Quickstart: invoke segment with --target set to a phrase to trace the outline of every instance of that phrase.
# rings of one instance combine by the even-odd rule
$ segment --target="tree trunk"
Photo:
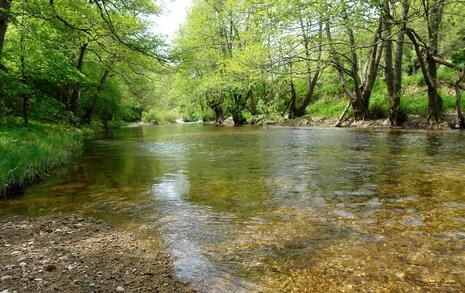
[[[305,115],[306,109],[310,103],[312,99],[316,85],[320,76],[321,68],[320,62],[322,55],[322,42],[321,44],[323,29],[323,22],[320,22],[319,26],[318,37],[319,42],[318,47],[316,63],[316,67],[313,74],[310,66],[311,52],[309,41],[308,33],[305,26],[302,14],[300,14],[300,26],[302,35],[303,43],[305,49],[306,67],[307,89],[305,96],[298,107],[297,102],[297,97],[293,82],[291,76],[291,97],[289,113],[289,118],[292,119],[303,116]]]
[[[412,42],[418,59],[419,61],[421,70],[428,88],[428,102],[429,106],[428,123],[431,119],[437,123],[442,119],[442,107],[443,102],[438,92],[437,81],[437,64],[433,57],[437,56],[438,49],[439,31],[440,24],[442,20],[445,3],[445,0],[435,0],[431,1],[422,1],[423,11],[428,31],[428,43],[426,46],[426,42],[422,41],[416,32],[410,28],[405,31]],[[420,41],[424,48],[420,48]]]
[[[9,14],[11,7],[12,0],[0,0],[0,56],[2,53],[5,37],[8,25]]]
[[[333,65],[338,73],[339,82],[340,82],[342,86],[344,91],[349,98],[349,101],[347,106],[344,110],[340,117],[334,127],[339,127],[342,123],[349,109],[352,104],[352,100],[354,99],[354,94],[351,90],[346,80],[345,75],[346,70],[343,66],[341,62],[338,54],[334,46],[331,32],[329,19],[325,21],[325,30],[329,45],[330,53],[333,60],[334,65]]]
[[[406,32],[408,37],[412,42],[418,58],[420,65],[421,70],[425,80],[428,90],[428,101],[429,107],[428,124],[432,118],[434,122],[439,122],[442,117],[442,100],[438,92],[437,83],[431,75],[437,68],[436,64],[432,56],[430,56],[427,48],[421,50],[418,42],[418,38],[414,31],[409,28]],[[432,65],[431,64],[432,60],[434,63],[434,70],[430,70],[428,66]]]
[[[366,118],[369,108],[369,101],[374,84],[376,80],[377,73],[383,50],[383,46],[378,45],[384,25],[381,16],[374,36],[369,60],[368,61],[367,70],[363,74],[364,80],[362,81],[360,77],[359,61],[355,39],[352,27],[347,26],[346,28],[349,38],[349,56],[342,56],[346,59],[350,61],[350,68],[348,69],[344,68],[338,53],[335,48],[332,39],[329,21],[327,20],[325,25],[326,35],[329,43],[330,53],[333,59],[334,66],[338,73],[339,79],[345,92],[349,98],[353,109],[354,120],[362,120]],[[352,91],[344,76],[344,75],[348,75],[352,81]],[[344,15],[345,20],[348,20],[348,16]]]
[[[291,119],[293,119],[297,117],[296,112],[297,112],[296,105],[296,101],[297,97],[294,84],[292,78],[289,83],[290,100],[289,103],[289,114],[288,118]]]
[[[24,32],[22,29],[20,32],[20,58],[21,78],[21,82],[24,86],[26,89],[28,86],[28,81],[26,77],[26,73],[25,52],[25,37]],[[24,124],[28,125],[29,121],[28,104],[28,96],[27,92],[23,92],[23,103],[22,108]]]
[[[402,82],[402,62],[405,33],[406,21],[409,9],[409,3],[403,2],[402,7],[399,32],[397,33],[395,53],[394,52],[395,58],[393,61],[393,53],[392,42],[389,38],[392,32],[393,21],[391,12],[390,1],[385,2],[386,17],[384,46],[385,54],[385,78],[387,86],[390,107],[389,110],[389,119],[392,126],[397,126],[401,124],[400,102],[401,98]]]
[[[432,4],[430,9],[430,13],[426,14],[429,18],[427,23],[428,25],[428,32],[430,48],[427,52],[428,54],[427,56],[428,70],[430,77],[434,85],[434,90],[428,89],[428,94],[430,105],[430,114],[436,123],[442,119],[442,99],[438,93],[437,88],[437,65],[431,56],[437,56],[438,51],[439,29],[443,14],[443,10],[445,5],[445,0],[434,0]]]
[[[379,44],[384,26],[384,22],[382,17],[380,17],[378,27],[373,38],[370,56],[366,73],[364,73],[364,80],[362,84],[360,84],[358,75],[358,71],[354,70],[359,67],[352,64],[353,72],[352,74],[355,85],[359,84],[359,90],[355,89],[355,100],[352,101],[352,105],[354,112],[354,116],[355,120],[363,120],[367,117],[369,110],[369,102],[373,88],[375,83],[380,62],[383,51],[383,46]],[[355,58],[353,62],[357,61]]]
[[[79,102],[81,90],[81,86],[80,82],[77,82],[73,87],[71,94],[70,101],[70,109],[75,116],[78,117],[79,115]],[[84,59],[88,43],[85,43],[80,47],[78,56],[78,60],[76,65],[76,69],[80,72],[82,72],[83,65],[84,63]]]
[[[462,112],[462,90],[465,86],[463,84],[465,81],[465,64],[461,72],[454,85],[456,94],[456,128],[463,129],[465,129],[465,119]]]
[[[222,108],[221,105],[217,104],[216,104],[212,106],[211,107],[215,114],[215,122],[217,126],[222,126],[224,123],[224,113]]]
[[[84,115],[83,114],[82,122],[85,123],[90,123],[92,115],[96,107],[99,96],[104,84],[109,76],[109,75],[111,71],[110,67],[111,65],[111,61],[104,70],[101,77],[95,93],[93,96],[91,103],[87,108]]]

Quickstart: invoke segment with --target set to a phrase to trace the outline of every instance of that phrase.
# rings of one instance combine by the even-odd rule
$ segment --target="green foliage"
[[[341,114],[344,109],[347,106],[348,100],[337,96],[333,97],[325,97],[318,100],[311,105],[308,110],[309,114],[316,117],[336,117]]]
[[[152,1],[138,0],[120,1],[100,1],[68,0],[51,2],[43,0],[35,1],[12,1],[10,19],[3,49],[0,56],[0,95],[2,99],[0,106],[0,114],[16,116],[23,115],[24,105],[31,118],[42,121],[66,122],[76,124],[81,122],[88,123],[95,119],[107,125],[109,121],[126,120],[139,120],[141,113],[149,108],[145,100],[152,95],[151,88],[153,73],[159,66],[159,60],[164,58],[161,53],[163,42],[158,36],[149,33],[150,23],[146,20],[150,15],[157,14],[159,9]]]
[[[145,112],[143,112],[142,117],[142,121],[144,122],[151,123],[155,123],[157,124],[167,122],[171,123],[175,123],[177,118],[179,117],[177,111],[175,110],[168,110],[150,109],[149,111]]]
[[[45,175],[54,167],[68,162],[74,157],[80,153],[82,148],[82,143],[81,139],[82,135],[90,131],[86,129],[83,131],[65,126],[61,125],[50,125],[38,123],[32,123],[27,127],[11,124],[0,126],[0,153],[2,157],[0,161],[0,193],[5,191],[9,188],[16,188],[30,182],[39,176]]]

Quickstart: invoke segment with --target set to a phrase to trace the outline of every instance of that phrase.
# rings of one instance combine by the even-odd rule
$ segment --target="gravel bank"
[[[31,219],[15,218],[0,221],[0,293],[23,292],[196,292],[191,286],[183,283],[175,277],[172,265],[172,258],[168,253],[149,247],[146,242],[137,238],[134,234],[116,229],[100,221],[90,218],[82,218],[78,216],[55,216]]]

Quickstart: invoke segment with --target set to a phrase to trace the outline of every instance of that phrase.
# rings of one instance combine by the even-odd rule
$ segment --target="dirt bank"
[[[444,122],[436,124],[427,123],[427,119],[423,117],[415,115],[409,115],[407,121],[398,129],[409,129],[432,130],[451,130],[455,122],[455,115],[449,114],[444,117]],[[338,119],[336,118],[322,118],[305,116],[298,118],[285,121],[282,126],[295,127],[333,127],[336,123]],[[391,128],[390,123],[388,119],[379,119],[373,120],[355,121],[352,119],[348,119],[341,124],[341,127],[360,128],[367,128],[380,129]]]
[[[131,233],[118,230],[98,220],[76,216],[55,216],[32,219],[13,218],[0,221],[0,292],[145,292],[195,292],[192,287],[179,281],[174,275],[171,258],[168,253],[155,249]]]

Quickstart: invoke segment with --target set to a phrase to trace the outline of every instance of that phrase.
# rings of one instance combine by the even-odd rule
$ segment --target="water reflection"
[[[24,197],[0,202],[0,217],[13,214],[35,215],[56,212],[80,212],[105,219],[117,224],[143,227],[162,237],[168,249],[177,257],[175,263],[181,277],[193,281],[204,291],[242,292],[254,290],[277,291],[317,291],[366,290],[412,291],[431,288],[456,290],[465,286],[462,276],[465,272],[465,158],[463,154],[464,134],[446,133],[328,129],[305,130],[244,128],[221,128],[197,126],[163,126],[119,130],[86,143],[84,156],[77,164],[59,171],[57,175],[27,189]]]

